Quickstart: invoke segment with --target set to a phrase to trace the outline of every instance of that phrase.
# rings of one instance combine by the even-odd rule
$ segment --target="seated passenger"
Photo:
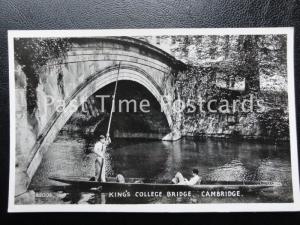
[[[201,179],[199,175],[199,170],[197,169],[193,169],[192,172],[192,178],[188,181],[187,182],[188,185],[192,185],[199,184],[201,181]]]
[[[118,174],[116,177],[117,184],[118,183],[125,183],[125,179],[123,175],[122,174]]]
[[[197,185],[195,184],[200,183],[200,179],[201,180],[198,174],[199,173],[198,169],[193,169],[192,172],[192,178],[189,180],[188,180],[185,178],[183,176],[180,172],[177,172],[175,176],[172,180],[172,183],[176,184],[187,185]]]
[[[186,178],[184,178],[182,174],[179,172],[177,172],[175,176],[172,180],[172,183],[176,184],[180,184],[185,185],[186,183]]]

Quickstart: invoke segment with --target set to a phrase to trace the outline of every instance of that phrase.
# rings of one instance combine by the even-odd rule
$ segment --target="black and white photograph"
[[[300,209],[293,61],[293,27],[278,28],[166,29],[80,30],[31,30],[23,31],[13,30],[8,32],[9,55],[10,127],[10,145],[9,212],[46,212],[50,211],[106,212],[182,212],[247,211],[294,211]]]

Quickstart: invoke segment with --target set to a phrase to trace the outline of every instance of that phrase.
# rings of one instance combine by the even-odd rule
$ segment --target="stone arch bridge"
[[[176,97],[173,85],[174,81],[174,77],[178,72],[186,69],[186,65],[160,49],[142,41],[133,38],[125,37],[109,37],[105,38],[74,38],[70,39],[71,46],[69,50],[63,58],[50,60],[39,72],[40,81],[37,90],[37,109],[35,113],[36,124],[34,129],[24,118],[17,118],[16,125],[17,132],[16,155],[17,172],[16,170],[16,186],[20,187],[27,188],[31,179],[39,165],[45,152],[63,126],[82,103],[97,91],[106,85],[116,81],[119,67],[120,64],[119,80],[128,80],[138,82],[150,91],[156,99],[160,102],[163,95],[168,97],[174,100]],[[26,81],[24,74],[16,68],[16,103],[17,111],[26,111],[26,106],[25,89],[17,79]],[[178,121],[174,121],[171,112],[171,104],[162,105],[162,108],[172,132],[168,137],[170,140],[180,137],[178,126]],[[64,102],[64,110],[57,111],[58,105]],[[49,95],[54,101],[49,105]]]

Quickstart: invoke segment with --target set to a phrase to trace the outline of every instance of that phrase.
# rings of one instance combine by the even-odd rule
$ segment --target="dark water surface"
[[[261,190],[256,192],[244,193],[239,197],[204,197],[199,193],[192,193],[192,197],[163,197],[123,198],[109,197],[107,193],[102,193],[98,190],[83,190],[68,188],[62,183],[49,180],[48,176],[58,175],[63,176],[93,176],[95,155],[86,153],[95,145],[93,141],[88,142],[83,137],[60,134],[45,155],[32,181],[30,188],[36,191],[36,203],[49,204],[74,204],[133,203],[210,203],[239,202],[292,202],[291,167],[289,149],[289,145],[278,145],[263,143],[256,143],[244,141],[240,142],[217,140],[197,141],[185,139],[175,142],[170,142],[122,139],[115,139],[107,152],[107,176],[114,176],[120,172],[126,177],[138,177],[171,180],[177,171],[181,171],[185,177],[190,178],[192,169],[197,167],[203,180],[230,181],[266,181],[281,182],[283,186]]]

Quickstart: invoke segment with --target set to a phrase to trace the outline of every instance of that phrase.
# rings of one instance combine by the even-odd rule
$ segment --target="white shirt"
[[[96,143],[94,147],[94,153],[98,154],[97,155],[97,157],[101,157],[104,158],[104,156],[106,148],[105,144],[103,144],[103,143],[99,141],[99,142]]]
[[[189,185],[193,185],[197,184],[200,179],[201,178],[197,175],[193,176],[190,180],[186,180],[186,184]]]

